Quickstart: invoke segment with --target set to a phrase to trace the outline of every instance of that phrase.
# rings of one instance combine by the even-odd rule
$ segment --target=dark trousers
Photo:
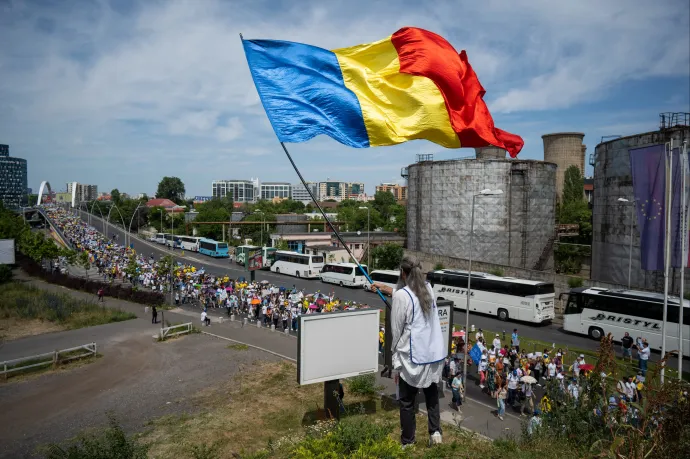
[[[508,399],[507,401],[508,405],[512,405],[516,402],[517,394],[517,389],[508,389]]]
[[[157,323],[157,312],[156,312],[152,314],[152,322],[153,324]]]
[[[400,418],[402,431],[401,438],[402,445],[415,443],[416,422],[415,411],[415,402],[418,392],[418,388],[410,385],[401,378],[399,379],[400,413]],[[430,435],[437,431],[441,433],[438,385],[433,383],[428,387],[422,389],[424,393],[428,416],[428,430]]]

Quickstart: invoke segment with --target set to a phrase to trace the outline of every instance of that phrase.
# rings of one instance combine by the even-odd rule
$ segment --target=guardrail
[[[0,373],[6,381],[11,373],[25,371],[25,370],[36,369],[50,365],[54,367],[59,364],[68,362],[72,360],[88,357],[92,357],[97,355],[97,344],[95,342],[67,349],[57,350],[51,352],[0,362]]]
[[[191,322],[187,323],[166,327],[161,327],[159,334],[159,339],[162,341],[170,337],[188,333],[191,333],[193,329],[193,326]],[[178,329],[180,331],[174,331]]]

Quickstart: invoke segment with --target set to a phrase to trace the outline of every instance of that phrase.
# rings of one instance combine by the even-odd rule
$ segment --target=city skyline
[[[406,24],[423,27],[447,37],[458,50],[465,49],[487,93],[485,98],[498,126],[525,138],[525,147],[518,159],[543,159],[542,134],[565,131],[584,132],[588,159],[602,136],[633,134],[657,129],[659,111],[690,111],[688,3],[675,0],[650,3],[638,1],[581,2],[559,6],[550,2],[494,2],[461,6],[454,2],[435,2],[433,9],[412,1],[392,10],[384,3],[370,2],[358,9],[356,0],[346,6],[314,4],[286,8],[268,1],[231,5],[209,0],[202,9],[185,2],[144,3],[130,2],[96,3],[76,7],[40,2],[9,2],[0,7],[0,41],[12,44],[0,50],[0,66],[5,73],[0,81],[0,143],[11,145],[13,155],[28,160],[29,187],[36,189],[43,179],[57,185],[73,181],[97,184],[100,190],[119,189],[130,194],[153,192],[162,176],[179,176],[186,185],[186,195],[208,195],[210,182],[221,177],[260,177],[262,181],[298,182],[273,133],[251,81],[238,36],[297,41],[331,49],[379,40]],[[317,182],[336,176],[338,180],[365,183],[368,195],[381,182],[403,183],[399,169],[414,162],[416,153],[433,153],[438,160],[474,155],[473,149],[445,150],[424,140],[366,151],[350,149],[324,137],[289,147],[306,180]],[[367,15],[354,15],[352,11],[367,11]],[[459,14],[472,21],[457,21]]]

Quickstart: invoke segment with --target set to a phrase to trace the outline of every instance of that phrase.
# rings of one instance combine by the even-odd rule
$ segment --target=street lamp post
[[[110,214],[114,208],[117,210],[119,215],[120,215],[123,227],[122,232],[126,231],[126,227],[123,215],[119,209],[115,204],[113,204],[110,209],[108,213],[108,217],[107,218],[109,223],[110,215]],[[125,236],[125,244],[126,242],[126,234]],[[107,238],[107,232],[106,234],[106,240]]]
[[[141,206],[143,204],[139,203],[135,209],[135,210],[129,224],[128,231],[129,242],[131,243],[131,226],[133,222],[134,217],[135,217],[138,210]],[[129,244],[125,244],[128,246],[129,246]]]
[[[630,232],[629,255],[628,278],[628,289],[632,288],[631,287],[631,270],[633,247],[633,242],[634,220],[634,209],[636,200],[634,199],[631,201],[625,198],[620,197],[622,198],[618,198],[618,202],[626,203],[630,203]]]
[[[371,257],[370,234],[370,207],[366,206],[362,206],[358,208],[361,210],[367,209],[367,250],[368,258],[367,271],[369,271],[370,273],[371,267]]]
[[[470,231],[469,248],[468,271],[467,287],[466,314],[465,337],[465,343],[463,367],[463,383],[466,388],[467,381],[467,366],[469,350],[469,321],[470,309],[471,287],[472,254],[473,246],[473,231],[474,225],[475,203],[476,197],[489,196],[494,196],[503,194],[503,190],[497,190],[485,189],[476,194],[474,194],[472,200],[471,223]]]

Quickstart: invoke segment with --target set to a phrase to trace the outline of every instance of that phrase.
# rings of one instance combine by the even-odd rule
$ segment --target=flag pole
[[[681,253],[680,276],[680,288],[679,315],[678,319],[679,331],[678,376],[679,380],[682,380],[683,354],[683,344],[684,298],[684,269],[687,263],[687,258],[686,249],[688,236],[687,221],[686,196],[687,162],[687,141],[685,141],[680,155],[682,176],[682,184],[681,188],[682,192],[681,201]]]
[[[666,178],[665,183],[666,187],[665,194],[665,223],[664,272],[664,291],[663,312],[661,333],[662,337],[661,355],[662,361],[666,353],[666,339],[668,307],[669,272],[671,257],[671,217],[672,213],[671,209],[672,199],[672,169],[673,153],[672,155],[673,140],[665,145],[669,148],[665,153],[666,165]],[[665,373],[663,363],[660,373],[660,381],[663,385]]]
[[[365,270],[342,238],[339,232],[331,222],[309,187],[295,163],[284,143],[281,140],[280,144],[292,166],[309,196],[340,243],[355,262],[386,306],[385,312],[384,363],[384,368],[381,374],[390,377],[392,368],[392,346],[391,313],[392,309],[391,305],[382,293],[374,284],[367,271]]]

